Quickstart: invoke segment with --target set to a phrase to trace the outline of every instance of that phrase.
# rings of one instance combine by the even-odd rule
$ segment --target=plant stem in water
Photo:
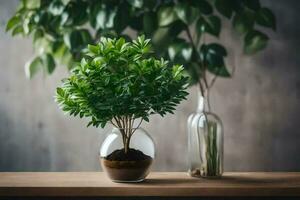
[[[220,168],[219,164],[220,164],[219,160],[219,156],[217,142],[217,124],[214,122],[209,122],[211,121],[207,122],[207,127],[208,131],[206,141],[206,162],[207,160],[206,167],[206,173],[205,171],[206,176],[219,176],[219,168]]]

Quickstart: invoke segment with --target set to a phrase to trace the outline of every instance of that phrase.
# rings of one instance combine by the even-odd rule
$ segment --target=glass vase
[[[111,180],[115,182],[142,182],[149,173],[153,160],[155,156],[155,146],[153,141],[149,134],[145,130],[141,128],[133,129],[134,133],[132,135],[128,145],[129,146],[125,145],[124,140],[121,133],[127,130],[123,129],[115,128],[107,135],[100,148],[100,162],[103,169]],[[124,147],[126,146],[129,148]]]
[[[196,177],[216,178],[222,176],[223,170],[223,130],[222,123],[220,119],[217,115],[213,113],[208,111],[207,95],[202,96],[200,93],[198,96],[198,102],[197,111],[189,116],[187,124],[188,128],[188,143],[189,169],[188,171],[191,176]]]

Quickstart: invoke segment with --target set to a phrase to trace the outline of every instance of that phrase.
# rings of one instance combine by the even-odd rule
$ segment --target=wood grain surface
[[[114,196],[167,196],[171,197],[190,196],[209,196],[213,197],[224,196],[240,197],[241,196],[300,196],[300,173],[294,172],[283,173],[273,172],[225,173],[222,179],[201,179],[189,177],[185,172],[152,172],[144,182],[132,184],[116,183],[110,181],[103,172],[24,172],[10,172],[8,173],[0,173],[0,196],[78,196],[101,196],[105,197]]]

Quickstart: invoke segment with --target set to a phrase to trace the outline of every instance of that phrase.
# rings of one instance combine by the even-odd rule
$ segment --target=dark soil
[[[129,150],[126,154],[124,150],[124,149],[125,148],[116,150],[110,154],[106,157],[105,158],[106,160],[115,161],[140,161],[153,159],[149,156],[144,154],[142,151],[134,149],[129,149]]]

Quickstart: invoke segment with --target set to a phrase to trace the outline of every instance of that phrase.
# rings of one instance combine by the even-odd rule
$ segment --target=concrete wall
[[[278,30],[276,34],[271,34],[271,41],[267,49],[261,54],[250,57],[243,55],[236,35],[232,33],[230,29],[225,29],[221,38],[229,49],[230,54],[229,65],[237,67],[233,79],[219,79],[212,92],[212,103],[215,111],[223,120],[225,131],[225,171],[260,171],[281,170],[300,171],[300,133],[299,124],[300,102],[300,58],[299,54],[300,46],[300,41],[298,37],[300,33],[300,19],[298,14],[300,7],[300,2],[296,0],[277,1],[265,0],[261,3],[272,8],[278,19]],[[34,54],[30,39],[13,38],[8,34],[4,33],[5,22],[13,13],[18,2],[1,0],[0,6],[0,171],[79,171],[100,170],[98,162],[98,149],[105,133],[109,131],[110,127],[103,129],[85,128],[86,122],[66,116],[59,110],[53,99],[54,91],[61,78],[65,77],[67,73],[64,67],[59,67],[51,77],[40,74],[31,81],[26,80],[23,67],[26,60]],[[196,88],[190,88],[191,94],[188,101],[182,103],[178,108],[175,115],[168,115],[163,119],[158,116],[151,117],[150,123],[143,125],[154,138],[157,145],[157,158],[154,165],[154,170],[167,171],[186,171],[187,146],[186,121],[188,115],[195,110],[196,102]]]

